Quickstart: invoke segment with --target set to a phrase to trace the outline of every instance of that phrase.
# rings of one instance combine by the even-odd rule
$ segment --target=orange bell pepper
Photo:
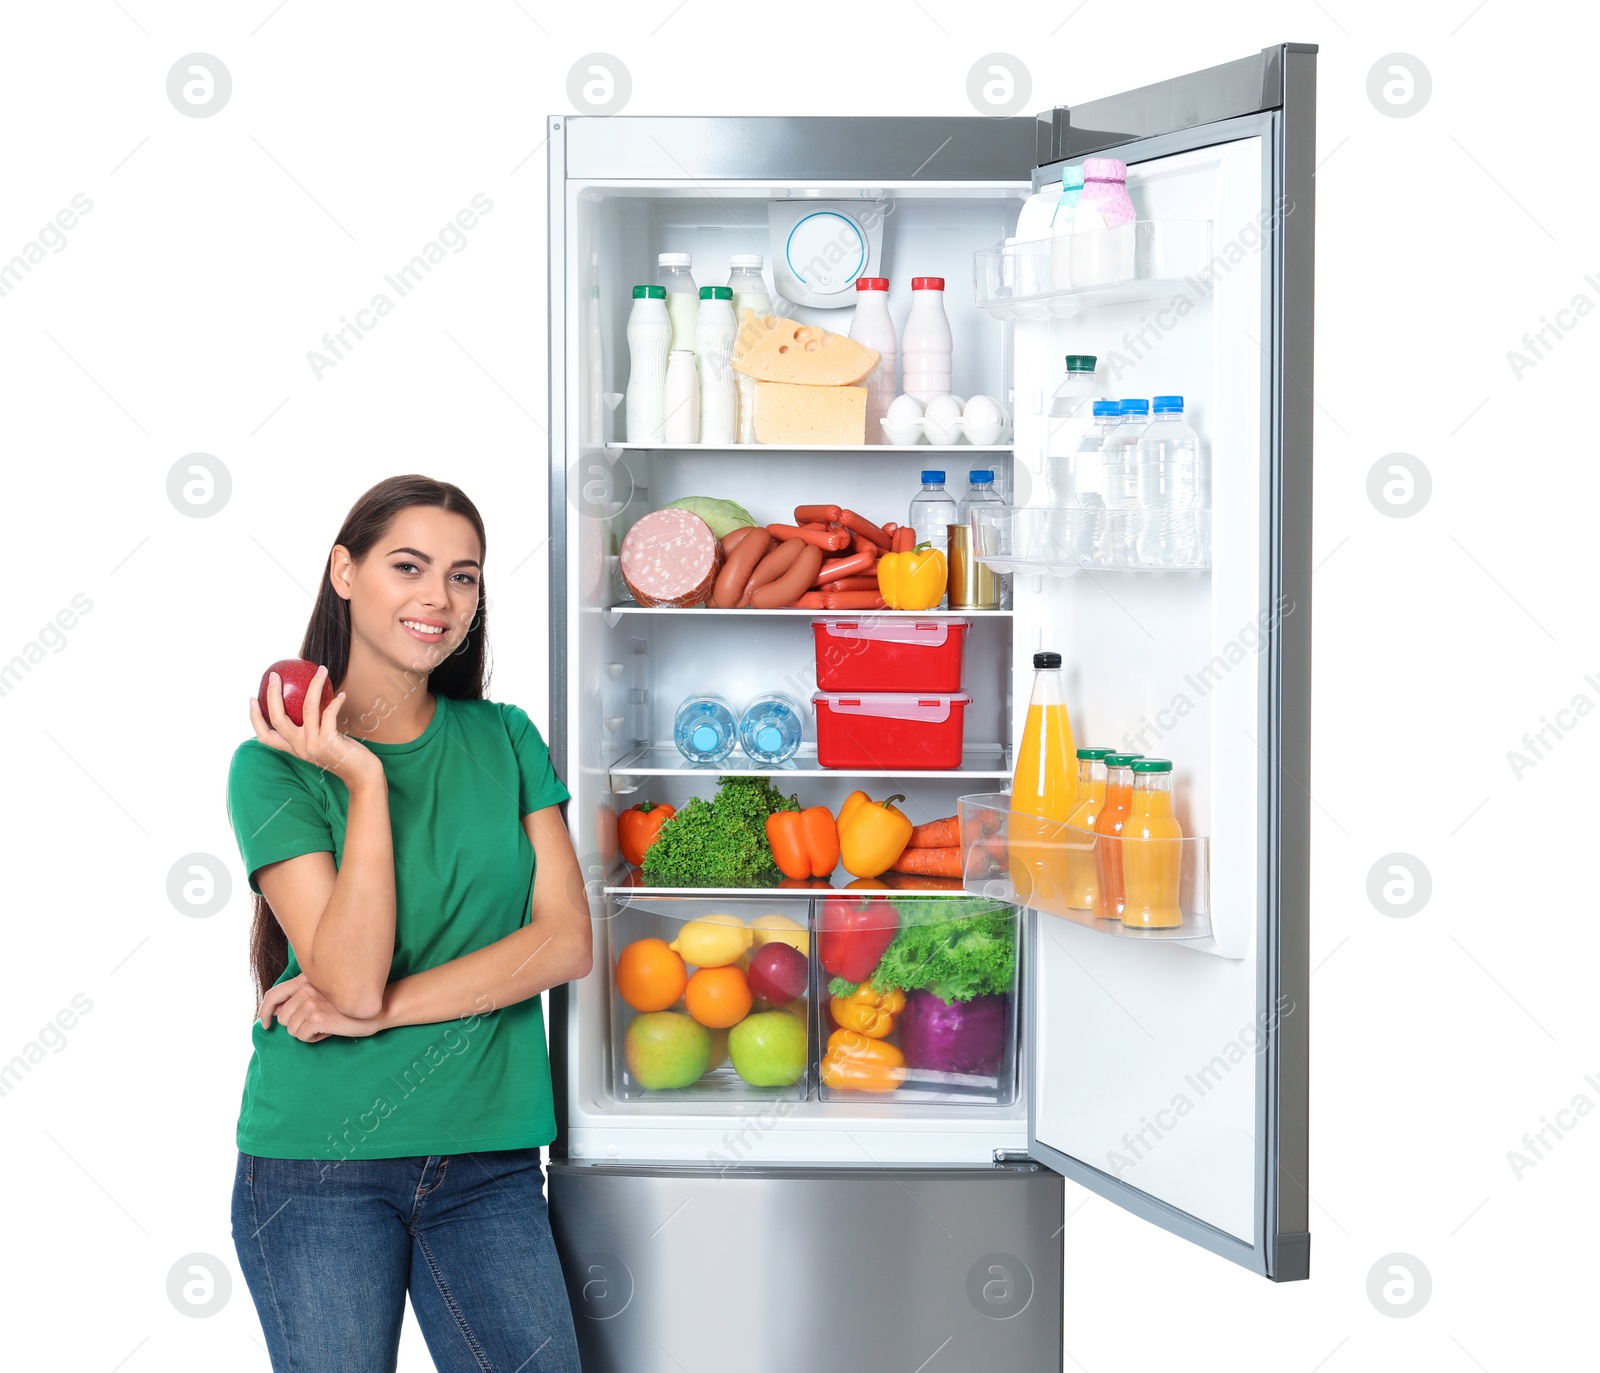
[[[786,877],[797,879],[830,876],[838,864],[840,848],[838,830],[832,813],[826,806],[815,806],[802,811],[780,811],[767,816],[766,832],[777,866]]]
[[[875,993],[869,982],[862,982],[849,997],[835,996],[830,999],[830,1011],[836,1024],[844,1029],[857,1031],[872,1039],[882,1039],[894,1031],[898,1016],[906,1004],[905,992],[897,988]]]
[[[645,854],[654,842],[664,824],[675,815],[675,808],[667,804],[646,801],[624,811],[618,819],[617,830],[620,849],[625,860],[636,867],[643,865]]]
[[[851,1091],[892,1092],[904,1082],[904,1056],[898,1047],[882,1039],[875,1039],[853,1030],[841,1028],[833,1032],[828,1041],[827,1051],[819,1064],[822,1082],[833,1090]]]

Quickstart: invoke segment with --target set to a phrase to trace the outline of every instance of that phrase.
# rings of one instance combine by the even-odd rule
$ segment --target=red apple
[[[289,719],[297,726],[304,725],[303,712],[304,704],[311,682],[317,671],[317,664],[299,658],[276,661],[263,674],[258,697],[259,707],[264,721],[271,726],[271,716],[268,705],[270,675],[275,671],[280,677],[284,709]],[[326,705],[329,695],[325,684],[321,705]]]
[[[751,954],[747,977],[749,986],[756,1001],[766,1007],[779,1008],[786,1006],[805,992],[807,984],[808,961],[805,955],[789,944],[775,940],[761,946]]]

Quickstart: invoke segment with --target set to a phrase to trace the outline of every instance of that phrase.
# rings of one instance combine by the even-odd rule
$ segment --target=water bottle
[[[1070,483],[1073,494],[1068,541],[1076,556],[1084,562],[1093,561],[1106,501],[1103,449],[1109,435],[1120,419],[1120,403],[1113,400],[1095,400],[1092,404],[1093,425],[1079,440],[1071,459]]]
[[[966,566],[953,569],[951,607],[976,609],[1005,609],[1007,581],[970,557],[977,541],[972,531],[972,514],[974,510],[1001,509],[1003,504],[994,490],[994,475],[991,469],[969,471],[969,489],[958,507],[956,523],[964,542]]]
[[[1095,547],[1095,562],[1108,567],[1132,567],[1140,565],[1137,544],[1140,520],[1139,477],[1136,447],[1149,410],[1149,403],[1143,399],[1121,400],[1119,421],[1107,434],[1102,449],[1101,465],[1104,483],[1105,512],[1101,520]]]
[[[738,726],[738,741],[745,754],[759,767],[769,768],[784,764],[798,752],[803,736],[803,719],[798,705],[790,697],[780,694],[769,694],[757,698],[746,707],[740,718]]]
[[[922,489],[910,504],[908,521],[915,532],[917,543],[930,542],[933,547],[948,555],[948,526],[958,521],[958,506],[945,488],[945,473],[941,470],[925,470],[921,472]]]
[[[717,764],[723,762],[733,751],[737,738],[735,714],[730,704],[719,695],[699,694],[686,698],[677,709],[673,738],[678,749],[689,762],[697,764]]]
[[[1066,355],[1066,378],[1055,391],[1048,411],[1045,480],[1047,504],[1053,507],[1066,507],[1075,503],[1073,464],[1080,441],[1091,426],[1091,408],[1096,401],[1104,398],[1104,391],[1095,379],[1096,357],[1092,355]]]
[[[1200,511],[1202,501],[1199,445],[1195,431],[1183,421],[1183,396],[1163,395],[1153,399],[1154,418],[1140,433],[1137,450],[1140,501],[1145,511],[1145,523],[1138,543],[1140,560],[1144,565],[1165,567],[1194,566],[1201,562]]]

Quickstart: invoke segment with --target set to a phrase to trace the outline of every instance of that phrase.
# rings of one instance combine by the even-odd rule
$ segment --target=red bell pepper
[[[819,953],[823,968],[830,974],[853,983],[865,981],[874,972],[898,930],[900,918],[898,910],[889,901],[843,897],[825,900],[822,904]]]

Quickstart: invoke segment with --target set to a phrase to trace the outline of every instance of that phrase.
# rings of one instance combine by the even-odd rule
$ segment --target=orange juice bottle
[[[1106,771],[1104,759],[1113,752],[1109,748],[1077,748],[1078,770],[1078,800],[1067,821],[1068,826],[1063,901],[1066,906],[1074,910],[1091,911],[1097,907],[1099,886],[1093,834],[1096,819],[1105,799]]]
[[[1123,925],[1151,928],[1180,927],[1183,918],[1179,903],[1182,860],[1182,829],[1172,811],[1171,761],[1140,757],[1131,763],[1134,785],[1129,811],[1122,828],[1122,869],[1125,897],[1121,918]]]
[[[1131,753],[1113,753],[1106,756],[1107,780],[1104,800],[1095,822],[1095,835],[1119,839],[1131,806],[1133,787],[1132,763],[1142,755]],[[1096,841],[1095,848],[1099,889],[1095,914],[1105,919],[1121,919],[1125,902],[1122,850],[1119,842],[1104,843]]]
[[[1008,841],[1011,874],[1020,902],[1059,914],[1064,864],[1063,831],[1077,798],[1076,750],[1061,677],[1061,655],[1053,651],[1034,654],[1035,682],[1013,775]]]

